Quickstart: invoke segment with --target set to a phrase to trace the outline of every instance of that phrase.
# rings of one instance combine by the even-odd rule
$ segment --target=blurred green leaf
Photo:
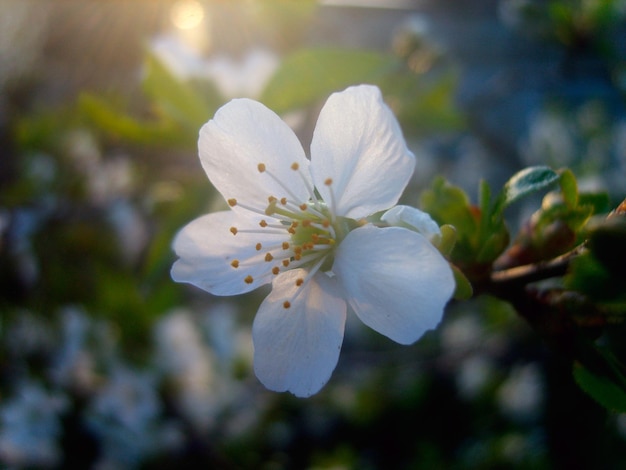
[[[376,83],[379,78],[390,70],[400,65],[399,59],[393,55],[370,51],[358,50],[320,48],[299,50],[285,59],[266,87],[260,100],[270,108],[279,113],[306,106],[325,98],[331,93],[355,84],[364,83]]]
[[[515,174],[504,186],[502,191],[497,198],[492,211],[492,217],[500,217],[502,213],[507,207],[526,196],[540,190],[548,187],[559,180],[559,175],[549,167],[540,166],[526,168]]]
[[[455,227],[460,238],[474,232],[477,228],[477,213],[471,208],[469,199],[467,195],[461,188],[451,185],[443,177],[437,177],[434,181],[432,187],[423,192],[420,200],[423,210],[430,214],[440,225],[449,224]]]
[[[612,411],[621,412],[626,412],[626,390],[607,377],[593,373],[579,362],[574,362],[573,375],[578,385],[588,394],[604,407]]]
[[[448,69],[427,74],[416,74],[405,68],[401,68],[396,72],[383,76],[379,84],[387,100],[408,134],[421,134],[436,131],[447,131],[461,129],[464,123],[463,117],[456,105],[455,97],[458,86],[458,74]]]
[[[604,192],[600,193],[579,193],[578,204],[580,206],[591,206],[593,214],[599,214],[608,213],[610,206],[610,199],[607,193]]]
[[[138,144],[154,146],[163,145],[176,145],[195,146],[197,130],[193,134],[183,129],[173,121],[164,118],[153,121],[139,121],[113,105],[106,99],[87,93],[83,93],[79,97],[77,106],[80,112],[99,130],[105,132],[108,136],[118,140],[122,140]]]
[[[214,113],[215,105],[205,94],[201,94],[188,83],[180,80],[171,73],[159,60],[156,56],[149,54],[146,59],[145,70],[145,77],[142,84],[144,91],[161,111],[169,118],[174,120],[183,126],[197,131]]]
[[[473,289],[471,283],[458,267],[451,265],[456,285],[454,295],[454,299],[459,300],[466,300],[471,298],[473,294]]]
[[[441,233],[441,237],[436,245],[440,252],[445,256],[449,255],[452,251],[456,242],[457,237],[456,230],[453,226],[447,224],[440,227]]]
[[[572,208],[578,206],[578,191],[577,182],[573,172],[568,169],[566,169],[560,172],[560,178],[559,182],[561,189],[561,193],[565,202],[568,206]]]

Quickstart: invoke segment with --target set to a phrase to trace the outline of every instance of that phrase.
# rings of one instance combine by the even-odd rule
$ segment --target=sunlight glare
[[[204,19],[205,13],[203,5],[198,0],[178,0],[172,7],[170,11],[170,18],[175,27],[182,30],[187,30],[192,29],[200,25]]]

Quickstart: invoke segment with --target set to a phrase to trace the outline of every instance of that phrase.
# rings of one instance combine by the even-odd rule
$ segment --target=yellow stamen
[[[272,268],[272,272],[274,275],[278,275],[280,271],[279,267],[277,266],[276,266]]]
[[[297,285],[295,286],[300,286],[304,283],[304,279],[302,278],[298,278],[295,283]]]
[[[237,204],[237,200],[235,198],[231,198],[227,200],[228,204],[232,207],[236,206]]]
[[[289,301],[285,301],[283,304],[283,306],[285,309],[289,309],[291,305]]]
[[[257,243],[255,247],[256,249],[256,251],[260,251],[262,249],[262,245],[261,243]]]
[[[248,275],[244,280],[245,283],[249,284],[253,283],[254,280],[252,276],[250,275]]]
[[[262,173],[266,171],[266,167],[264,163],[259,163],[257,167],[259,172]]]
[[[234,235],[236,235],[238,231],[236,227],[232,226],[234,227],[230,227],[230,232]]]
[[[325,185],[330,186],[333,182],[332,178],[327,178],[324,182]]]
[[[230,263],[233,268],[238,268],[239,266],[239,260],[235,259]]]
[[[295,162],[291,165],[291,169],[295,171],[297,171],[299,168],[299,164],[296,162]]]
[[[273,260],[273,256],[269,253],[266,253],[265,257],[265,261],[268,262],[272,261]]]

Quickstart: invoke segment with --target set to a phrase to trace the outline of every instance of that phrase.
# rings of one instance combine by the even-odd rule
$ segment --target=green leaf
[[[579,196],[579,206],[583,205],[592,207],[592,214],[600,214],[608,212],[610,208],[610,199],[607,193],[580,193]]]
[[[486,238],[481,240],[480,249],[476,255],[475,260],[480,263],[490,263],[503,253],[510,241],[510,235],[508,230],[504,224],[500,224],[493,228],[494,232],[486,234]]]
[[[559,179],[559,175],[549,167],[543,166],[536,166],[527,168],[515,174],[504,186],[502,191],[496,200],[494,207],[491,213],[492,217],[496,218],[500,216],[505,208],[526,196],[540,190],[548,187],[554,183]]]
[[[388,71],[399,65],[399,59],[392,55],[369,51],[357,50],[320,48],[299,50],[285,59],[266,87],[261,97],[261,101],[276,112],[280,113],[308,105],[350,85],[368,82],[375,82]]]
[[[117,108],[109,101],[95,95],[84,93],[79,96],[77,106],[80,113],[95,127],[113,138],[144,145],[184,145],[195,146],[197,131],[192,134],[181,131],[180,127],[170,120],[163,119],[152,121],[139,121]]]
[[[561,193],[566,204],[571,208],[577,207],[579,197],[578,194],[578,188],[576,179],[572,171],[568,169],[566,169],[560,172],[560,179],[559,183],[561,188]]]
[[[452,251],[455,245],[457,239],[457,235],[456,230],[453,226],[447,224],[440,227],[441,233],[441,237],[436,245],[438,249],[444,256],[448,256]]]
[[[578,362],[575,362],[573,369],[573,373],[575,380],[580,387],[600,404],[611,411],[622,412],[626,412],[626,391],[608,377],[595,374]]]
[[[473,294],[473,288],[470,282],[467,278],[462,272],[459,268],[451,264],[456,285],[455,291],[453,297],[457,300],[466,300],[471,298]]]
[[[440,224],[449,224],[455,227],[459,236],[472,234],[476,231],[477,225],[477,219],[470,206],[470,202],[468,196],[461,188],[451,185],[443,177],[437,177],[434,181],[431,189],[425,190],[422,194],[420,200],[423,210],[428,213]]]
[[[215,109],[204,96],[195,90],[189,83],[181,81],[166,68],[156,56],[149,54],[146,60],[146,74],[142,85],[145,93],[149,96],[166,116],[182,125],[196,130],[214,114]]]
[[[408,132],[416,134],[427,132],[453,130],[461,129],[465,123],[462,115],[458,109],[455,99],[455,95],[458,88],[458,77],[456,73],[447,70],[434,76],[416,75],[403,70],[399,73],[390,74],[384,77],[380,85],[386,97],[393,106],[394,111]]]

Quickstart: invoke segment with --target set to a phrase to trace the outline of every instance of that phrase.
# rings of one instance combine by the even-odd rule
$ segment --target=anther
[[[309,227],[311,224],[311,220],[306,219],[302,221],[302,226],[305,227]]]
[[[326,186],[330,186],[333,182],[332,178],[327,178],[324,182],[324,183]]]
[[[236,235],[238,231],[236,227],[232,226],[234,227],[230,227],[230,232],[234,235]]]
[[[308,205],[305,203],[304,203],[299,206],[299,207],[302,211],[306,211],[308,209]]]
[[[256,249],[256,251],[260,251],[262,249],[262,245],[261,243],[257,243],[255,247]]]
[[[280,201],[282,205],[286,205],[287,203],[287,199],[288,198],[284,197],[280,199]]]
[[[300,286],[304,283],[304,279],[302,278],[298,278],[295,283],[297,285],[295,286]]]
[[[274,275],[278,275],[280,271],[279,267],[277,266],[276,266],[272,268],[272,272]]]
[[[291,169],[295,171],[297,171],[299,168],[299,164],[296,162],[295,162],[291,165]]]
[[[264,258],[266,262],[269,262],[273,260],[273,257],[270,252],[266,253],[265,258]]]
[[[288,242],[283,242],[282,245],[282,249],[285,250],[289,249],[290,246]]]
[[[259,172],[262,173],[266,171],[266,167],[264,163],[259,163],[257,167]]]
[[[244,280],[245,283],[249,284],[253,283],[254,280],[252,276],[250,275],[248,275]]]
[[[330,221],[327,219],[326,219],[322,222],[322,226],[325,228],[331,227],[330,226]]]
[[[288,259],[284,259],[282,262],[282,263],[284,267],[288,267],[290,263],[290,260]]]
[[[288,230],[289,233],[291,234],[295,234],[296,232],[296,230],[292,227],[291,226]]]
[[[227,202],[229,205],[229,206],[233,207],[237,205],[237,200],[235,198],[231,198],[227,200]]]
[[[291,305],[289,301],[285,301],[283,304],[283,306],[285,309],[289,309]]]
[[[268,225],[266,221],[264,219],[259,222],[259,225],[264,228]]]
[[[235,259],[230,263],[233,268],[238,268],[239,266],[239,260]]]

